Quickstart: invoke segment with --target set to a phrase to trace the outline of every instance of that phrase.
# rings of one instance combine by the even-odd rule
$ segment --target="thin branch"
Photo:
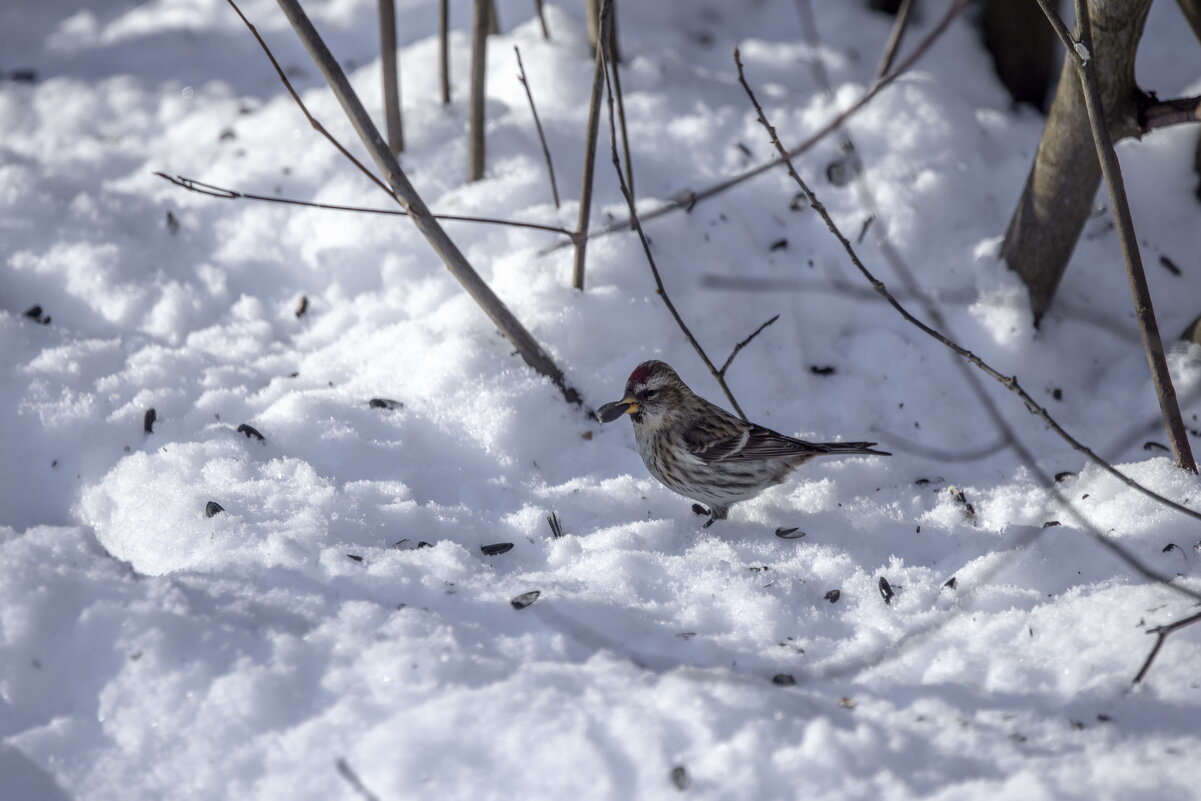
[[[543,37],[544,40],[549,41],[551,37],[544,13],[543,0],[534,0],[536,13],[539,20]]]
[[[1074,0],[1080,38],[1078,42],[1072,39],[1058,13],[1048,0],[1037,0],[1076,65],[1097,154],[1108,192],[1144,349],[1174,460],[1179,467],[1197,474],[1197,468],[1177,401],[1144,270],[1119,162],[1117,158],[1094,71],[1092,54],[1093,40],[1087,0]]]
[[[483,178],[485,171],[485,104],[487,45],[491,0],[475,0],[472,35],[471,80],[469,104],[468,146],[469,152],[468,181],[473,182]]]
[[[887,223],[878,209],[873,192],[861,167],[848,123],[838,129],[843,138],[843,150],[855,158],[854,185],[870,220],[878,220],[876,242],[882,255],[910,294],[918,300],[935,327],[946,330],[947,324],[938,304],[934,303],[923,293],[913,273],[891,240]],[[981,451],[962,454],[960,458],[940,450],[910,443],[909,452],[946,462],[971,461],[1011,447],[1034,474],[1041,474],[1041,468],[999,409],[995,400],[986,390],[978,373],[964,360],[952,357],[955,366],[999,433],[997,442]],[[887,73],[912,12],[912,0],[903,0],[877,70],[877,79]],[[819,31],[809,0],[797,0],[804,33],[811,48],[816,52],[820,49]],[[833,91],[821,60],[813,62],[814,76],[830,104],[834,103]],[[1051,487],[1051,477],[1043,474],[1044,481]]]
[[[556,209],[560,208],[560,200],[551,156],[527,78],[518,46],[514,44],[514,48],[519,68],[519,74],[518,79],[525,91],[531,110],[534,122],[546,163],[554,202]]]
[[[496,5],[496,0],[485,0],[487,7],[488,14],[487,25],[487,34],[490,36],[495,36],[500,34],[500,27],[499,18]]]
[[[913,0],[903,0],[895,16],[893,26],[891,30],[876,72],[877,79],[888,73],[899,49],[910,21],[914,4]]]
[[[286,73],[276,59],[273,53],[254,25],[247,18],[233,0],[226,0],[252,34],[266,55],[284,86],[309,122],[310,126],[325,138],[364,175],[391,198],[396,199],[395,193],[331,134],[310,112],[293,86]]]
[[[404,151],[404,141],[402,121],[397,49],[395,6],[395,0],[378,0],[381,47],[381,63],[386,125],[389,146],[394,155]]]
[[[182,176],[173,176],[155,171],[155,175],[177,186],[190,191],[218,198],[234,200],[245,199],[329,210],[395,216],[410,216],[405,210],[383,209],[322,203],[289,198],[261,195],[220,187]],[[480,217],[442,214],[435,213],[431,215],[436,219],[446,221],[476,223],[529,229],[549,232],[571,237],[574,233],[562,227],[529,222]]]
[[[790,176],[805,193],[815,211],[821,216],[827,227],[839,241],[852,263],[871,285],[905,320],[971,363],[1020,397],[1029,411],[1039,418],[1076,449],[1128,486],[1194,519],[1201,519],[1201,514],[1161,495],[1135,481],[1119,471],[1069,434],[1019,385],[1016,376],[1005,376],[972,352],[952,341],[911,314],[868,269],[857,256],[853,246],[841,232],[817,196],[796,170],[772,125],[767,119],[754,93],[746,79],[740,55],[736,48],[734,56],[740,82],[755,108],[761,125],[765,128],[778,152],[782,154]],[[1201,594],[1175,584],[1145,565],[1120,544],[1093,532],[1094,539],[1112,552],[1138,573],[1188,596],[1201,600]]]
[[[449,0],[440,0],[439,5],[439,66],[442,101],[444,105],[451,103],[451,89],[449,71]]]
[[[594,71],[589,104],[580,200],[575,243],[575,254],[572,279],[573,289],[584,290],[588,226],[590,219],[600,109],[601,89],[605,80],[603,47],[597,46],[594,58]],[[605,0],[599,12],[598,29],[603,37],[611,7],[609,0]]]
[[[383,141],[339,65],[327,48],[297,0],[278,0],[280,7],[323,75],[368,151],[394,191],[388,192],[410,215],[411,220],[443,262],[448,270],[513,345],[526,363],[555,384],[569,403],[583,406],[583,400],[551,358],[508,308],[479,276],[428,209]],[[228,3],[245,19],[233,0]],[[259,38],[260,45],[271,55],[265,43]]]
[[[367,788],[347,761],[343,758],[339,757],[336,761],[336,767],[339,773],[342,777],[358,795],[366,801],[379,801],[378,797]]]
[[[764,322],[747,337],[735,345],[729,356],[718,371],[719,375],[724,376],[735,358],[740,351],[748,345],[765,329],[778,320],[780,314],[776,314],[771,318]]]
[[[970,369],[968,360],[956,359],[955,363],[960,367],[971,387],[994,419],[1002,433],[997,442],[981,450],[978,457],[987,456],[1008,446],[1013,448],[1027,465],[1037,474],[1042,474],[1045,481],[1051,486],[1049,477],[1039,467],[1030,453],[1000,414],[993,399],[985,392],[975,372]],[[942,317],[937,308],[917,292],[911,273],[888,239],[887,227],[882,224],[877,227],[882,251],[897,272],[905,281],[910,290],[927,306],[932,318],[942,324]],[[953,611],[932,626],[889,645],[888,650],[870,664],[876,665],[889,655],[894,657],[907,650],[903,645],[912,645],[926,639],[959,615],[959,611]],[[1103,539],[1103,535],[1083,517],[1063,491],[1054,488],[1054,495],[1070,514],[1099,541],[1106,546],[1112,545]],[[861,172],[857,176],[856,185],[861,191],[869,211],[874,211],[872,196]],[[1020,552],[1042,534],[1043,529],[1032,529],[1019,540],[1014,552]],[[1151,571],[1118,548],[1112,548],[1127,564],[1145,575]],[[755,103],[756,108],[760,115],[760,121],[764,123],[777,149],[783,149],[772,127],[767,123],[760,107]],[[930,453],[930,458],[936,458],[942,461],[964,461],[977,457],[957,458],[960,454]],[[854,260],[854,254],[845,238],[840,235],[831,220],[825,214],[827,223],[840,239]],[[754,103],[754,96],[747,85],[739,62],[740,80]],[[978,578],[983,581],[1000,569],[999,564],[991,570],[986,570],[984,575]],[[1186,589],[1168,585],[1170,589],[1175,589],[1187,595],[1196,595]],[[816,202],[812,192],[806,188],[807,194]],[[815,207],[824,213],[824,208],[815,202]],[[804,187],[793,169],[793,177]],[[834,673],[845,674],[846,669]],[[919,445],[919,449],[932,450]]]
[[[1155,634],[1157,639],[1141,668],[1133,680],[1133,684],[1140,684],[1146,676],[1160,650],[1169,636],[1176,631],[1201,621],[1201,612],[1167,625],[1148,630],[1147,634]]]
[[[862,109],[879,93],[911,68],[947,30],[952,22],[966,7],[967,0],[953,0],[947,13],[915,49],[890,72],[873,84],[871,88],[845,110],[808,138],[786,153],[788,157],[795,157],[812,148]],[[640,220],[645,223],[679,210],[691,211],[697,203],[711,198],[784,164],[786,159],[782,156],[729,177],[715,184],[698,191],[688,190],[681,191],[661,207],[642,213]],[[630,229],[632,225],[632,219],[623,219],[585,235],[587,240]],[[543,250],[542,254],[552,252],[565,245],[556,245]]]
[[[622,90],[619,55],[617,51],[617,17],[615,0],[609,0],[613,5],[608,22],[608,30],[606,34],[605,41],[609,49],[607,56],[616,98],[617,112],[622,144],[622,154],[625,164],[626,179],[631,196],[636,198],[634,178],[634,170],[631,157],[624,104],[624,94]]]
[[[617,136],[612,85],[608,82],[608,71],[602,70],[605,79],[611,159],[622,194],[626,202],[632,225],[638,236],[655,282],[657,294],[661,297],[681,331],[720,386],[735,412],[746,422],[747,417],[727,384],[723,372],[718,370],[683,319],[667,292],[650,247],[650,243],[643,229],[632,197],[626,183],[617,149]],[[603,45],[596,48],[598,58],[604,61],[606,49]],[[609,0],[604,0],[604,6],[608,8]],[[606,30],[602,24],[600,31]]]

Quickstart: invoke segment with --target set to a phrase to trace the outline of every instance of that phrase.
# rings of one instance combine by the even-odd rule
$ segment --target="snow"
[[[810,439],[876,440],[895,456],[816,462],[709,529],[641,466],[628,423],[600,426],[523,364],[406,220],[191,195],[154,176],[156,170],[261,194],[385,208],[387,201],[308,126],[235,14],[221,0],[104,0],[0,7],[0,75],[35,68],[36,81],[0,80],[0,754],[0,800],[356,798],[338,759],[379,799],[639,798],[1193,798],[1200,780],[1201,626],[1172,635],[1143,685],[1130,686],[1153,641],[1146,631],[1196,612],[1190,599],[1133,571],[1094,540],[1088,524],[1181,587],[1200,590],[1196,524],[1087,463],[995,383],[985,390],[1037,463],[1028,467],[1008,448],[948,353],[877,299],[812,211],[789,209],[796,188],[780,170],[646,226],[669,293],[715,361],[774,313],[781,316],[735,359],[728,381],[752,420]],[[881,94],[849,124],[884,224],[918,287],[892,272],[870,234],[859,247],[865,261],[920,318],[935,303],[950,334],[1023,385],[1066,428],[1145,486],[1195,507],[1201,484],[1144,442],[1164,440],[1108,213],[1091,218],[1050,314],[1034,329],[1020,284],[995,258],[1041,129],[1037,114],[1009,106],[969,20],[961,19],[911,72]],[[740,4],[622,3],[623,77],[640,209],[771,158],[772,150],[735,78],[733,47],[785,142],[800,142],[833,114],[809,67],[820,58],[841,108],[868,88],[890,21],[851,3],[813,3],[822,45],[804,46],[792,1]],[[574,226],[591,66],[579,4],[546,4],[553,40],[543,41],[530,2],[500,2],[502,33],[489,44],[488,177],[466,185],[467,3],[452,3],[454,103],[438,103],[436,3],[403,0],[398,10],[409,178],[434,210]],[[546,232],[448,222],[449,235],[594,407],[616,398],[635,363],[664,358],[707,398],[725,400],[657,297],[639,242],[627,231],[590,241],[586,292],[569,288],[572,253]],[[1119,147],[1160,324],[1188,426],[1200,429],[1201,350],[1173,339],[1198,313],[1200,232],[1191,166],[1196,130],[1177,127]],[[381,119],[375,5],[369,0],[306,3],[373,115]],[[1155,4],[1137,71],[1164,98],[1201,91],[1201,55],[1173,4]],[[243,6],[329,131],[366,157],[274,3],[252,0]],[[855,190],[825,180],[839,143],[827,137],[798,166],[852,240],[867,216]],[[520,45],[566,201],[556,211],[511,47]],[[594,226],[625,214],[602,135]],[[909,45],[929,31],[945,6],[924,3]],[[49,324],[24,316],[37,303]]]

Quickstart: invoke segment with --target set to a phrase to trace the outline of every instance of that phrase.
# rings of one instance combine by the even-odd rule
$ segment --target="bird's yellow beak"
[[[639,410],[639,402],[631,395],[626,395],[622,400],[605,404],[597,410],[596,416],[603,423],[611,422],[617,419],[624,414],[636,414]]]

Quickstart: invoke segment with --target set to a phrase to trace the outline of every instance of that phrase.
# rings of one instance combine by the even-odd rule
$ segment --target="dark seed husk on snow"
[[[518,610],[524,609],[534,603],[540,595],[540,590],[533,590],[519,595],[511,599],[510,603],[512,607]]]

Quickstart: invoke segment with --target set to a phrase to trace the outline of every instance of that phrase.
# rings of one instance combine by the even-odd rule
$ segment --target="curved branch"
[[[232,200],[245,199],[329,210],[395,216],[410,216],[407,211],[322,203],[282,197],[267,196],[220,187],[179,175],[173,176],[155,171],[155,175],[177,186],[190,191],[219,198]],[[433,217],[438,220],[487,224],[544,231],[572,237],[573,233],[561,227],[528,222],[481,217],[441,214],[433,213]]]
[[[718,369],[688,327],[667,292],[650,247],[650,243],[644,231],[623,172],[617,149],[617,135],[612,87],[608,78],[608,71],[604,68],[608,53],[603,43],[595,49],[605,82],[610,140],[610,154],[612,163],[617,175],[619,186],[628,208],[630,217],[626,225],[632,225],[638,236],[655,282],[657,294],[661,297],[681,331],[720,386],[734,410],[744,422],[747,418],[725,380],[724,369]],[[601,13],[602,20],[611,0],[604,0]],[[599,27],[603,37],[609,33],[610,29],[603,25]],[[743,342],[749,342],[757,332]],[[734,354],[726,362],[727,368]],[[759,330],[766,327],[766,322]]]
[[[1094,462],[1128,486],[1192,518],[1201,520],[1201,513],[1169,499],[1140,484],[1115,468],[1069,434],[1019,385],[1016,376],[1005,376],[972,352],[959,345],[915,317],[893,297],[885,285],[862,263],[848,239],[842,234],[819,199],[795,169],[774,128],[767,119],[753,91],[746,80],[739,52],[735,50],[734,58],[738,69],[739,80],[755,108],[760,123],[768,133],[774,145],[784,158],[789,174],[807,196],[814,210],[821,216],[827,227],[839,241],[852,263],[878,293],[907,321],[984,372],[1020,397],[1030,412],[1041,419],[1077,450],[1089,456]],[[1139,574],[1195,599],[1201,600],[1201,594],[1175,584],[1145,565],[1123,546],[1112,540],[1092,532],[1095,541],[1107,548]]]

